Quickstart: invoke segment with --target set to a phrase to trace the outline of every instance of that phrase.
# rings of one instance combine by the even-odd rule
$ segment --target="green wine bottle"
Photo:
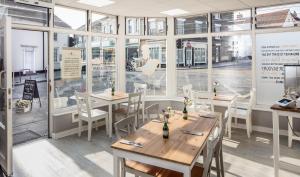
[[[169,137],[169,130],[167,122],[165,122],[163,128],[163,137],[164,139],[168,139]]]
[[[111,93],[113,97],[115,94],[115,87],[112,87]]]
[[[185,106],[183,110],[183,119],[186,120],[188,119],[188,112],[186,106]]]

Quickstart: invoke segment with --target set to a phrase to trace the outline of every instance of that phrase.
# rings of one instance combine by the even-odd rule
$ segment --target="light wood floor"
[[[42,139],[27,143],[15,146],[13,151],[14,155],[14,177],[112,177],[113,167],[113,159],[111,153],[110,145],[112,142],[105,134],[104,130],[99,130],[98,132],[94,131],[92,142],[87,141],[86,133],[79,138],[75,135],[58,140],[46,139]],[[248,139],[244,130],[240,130],[234,129],[232,140],[224,140],[224,155],[226,174],[227,177],[273,177],[272,147],[272,135],[254,132],[251,139]],[[287,148],[287,137],[281,137],[281,152],[285,159],[290,160],[293,158],[300,159],[300,142],[295,142],[292,149]],[[299,177],[299,174],[281,170],[281,177]],[[297,160],[292,163],[300,164],[300,160]],[[133,175],[127,175],[129,177]]]

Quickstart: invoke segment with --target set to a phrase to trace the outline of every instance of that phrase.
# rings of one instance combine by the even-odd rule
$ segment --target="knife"
[[[120,141],[121,144],[132,145],[136,147],[142,148],[144,146],[140,143],[137,143],[133,141],[123,140]]]
[[[203,136],[204,135],[203,132],[197,132],[186,130],[182,130],[183,133],[186,134],[194,135],[199,136]]]

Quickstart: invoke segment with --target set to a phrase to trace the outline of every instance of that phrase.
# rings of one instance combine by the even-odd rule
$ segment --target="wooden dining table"
[[[107,92],[96,94],[91,94],[91,97],[102,100],[102,101],[108,105],[109,111],[108,109],[109,115],[108,122],[105,123],[109,125],[108,128],[108,133],[109,137],[112,137],[113,124],[113,120],[112,113],[113,115],[112,107],[113,105],[123,103],[128,101],[128,94],[123,92],[118,91],[116,92],[115,92],[114,96],[110,95],[112,94]]]
[[[155,121],[150,121],[131,135],[124,139],[140,143],[144,146],[142,148],[120,143],[124,138],[111,145],[114,158],[114,177],[121,177],[121,172],[120,168],[123,164],[123,159],[131,160],[159,167],[176,171],[183,173],[184,177],[191,177],[191,171],[202,151],[206,150],[206,144],[210,134],[216,126],[218,121],[222,115],[221,113],[217,113],[215,112],[213,117],[207,118],[199,116],[199,113],[188,113],[188,120],[184,120],[181,111],[177,111],[168,119],[169,133],[169,139],[163,139],[163,123]],[[184,133],[183,130],[202,132],[202,136],[193,135]]]

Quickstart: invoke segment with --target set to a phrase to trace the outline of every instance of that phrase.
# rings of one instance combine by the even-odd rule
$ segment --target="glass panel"
[[[116,39],[114,38],[110,38],[92,37],[92,59],[93,77],[92,82],[93,80],[92,91],[95,92],[102,92],[109,88],[111,88],[111,83],[112,81],[116,81],[116,63],[115,59],[116,47]]]
[[[252,44],[250,35],[238,35],[240,36],[235,36],[213,37],[213,74],[212,76],[213,82],[217,82],[219,86],[216,87],[217,93],[224,94],[248,94],[250,91],[252,83],[251,75],[252,75],[251,69],[252,67]]]
[[[148,20],[148,26],[147,24],[148,30],[148,35],[158,36],[162,36],[167,34],[166,30],[167,20],[166,18],[150,18],[146,19]]]
[[[55,6],[54,11],[54,26],[57,27],[70,29],[84,31],[86,30],[87,18],[87,12],[82,10],[73,9],[60,6]]]
[[[55,80],[54,84],[55,92],[55,100],[54,98],[55,104],[55,108],[61,108],[76,105],[76,100],[74,96],[75,91],[82,92],[86,92],[86,72],[87,74],[86,65],[87,61],[86,52],[86,38],[85,36],[70,34],[61,33],[57,33],[57,39],[54,43],[54,48],[56,48],[56,54],[59,59],[54,63],[54,72]],[[80,49],[80,53],[82,61],[81,77],[77,79],[70,79],[62,78],[62,59],[63,61],[62,51],[69,48]]]
[[[126,39],[126,91],[130,93],[134,91],[134,83],[140,83],[147,84],[147,95],[166,95],[166,40],[153,40],[145,39],[141,40],[137,39]]]
[[[16,3],[12,1],[4,1],[6,2],[1,1],[0,5],[1,11],[5,11],[6,10],[5,14],[12,17],[12,23],[23,24],[39,26],[48,26],[48,9],[46,8]]]
[[[247,30],[251,30],[251,10],[241,10],[237,11],[233,11],[217,13],[212,13],[212,32],[219,32],[236,31]]]
[[[300,3],[296,4],[293,4],[277,6],[261,8],[257,8],[256,11],[256,28],[264,28],[285,27],[291,27],[300,26]]]
[[[126,35],[144,35],[145,31],[144,26],[145,26],[145,22],[144,18],[140,18],[126,17]]]
[[[187,17],[183,17],[175,18],[175,34],[192,34],[207,33],[207,16],[205,15],[201,16]]]
[[[116,16],[100,14],[96,13],[92,13],[92,31],[95,32],[110,34],[117,34],[117,18]]]
[[[192,89],[200,91],[208,91],[208,65],[207,50],[208,52],[207,43],[207,38],[193,38],[189,39],[178,39],[176,42],[176,61],[177,67],[177,92],[178,96],[183,96],[183,91],[182,89],[184,85],[192,84]]]

